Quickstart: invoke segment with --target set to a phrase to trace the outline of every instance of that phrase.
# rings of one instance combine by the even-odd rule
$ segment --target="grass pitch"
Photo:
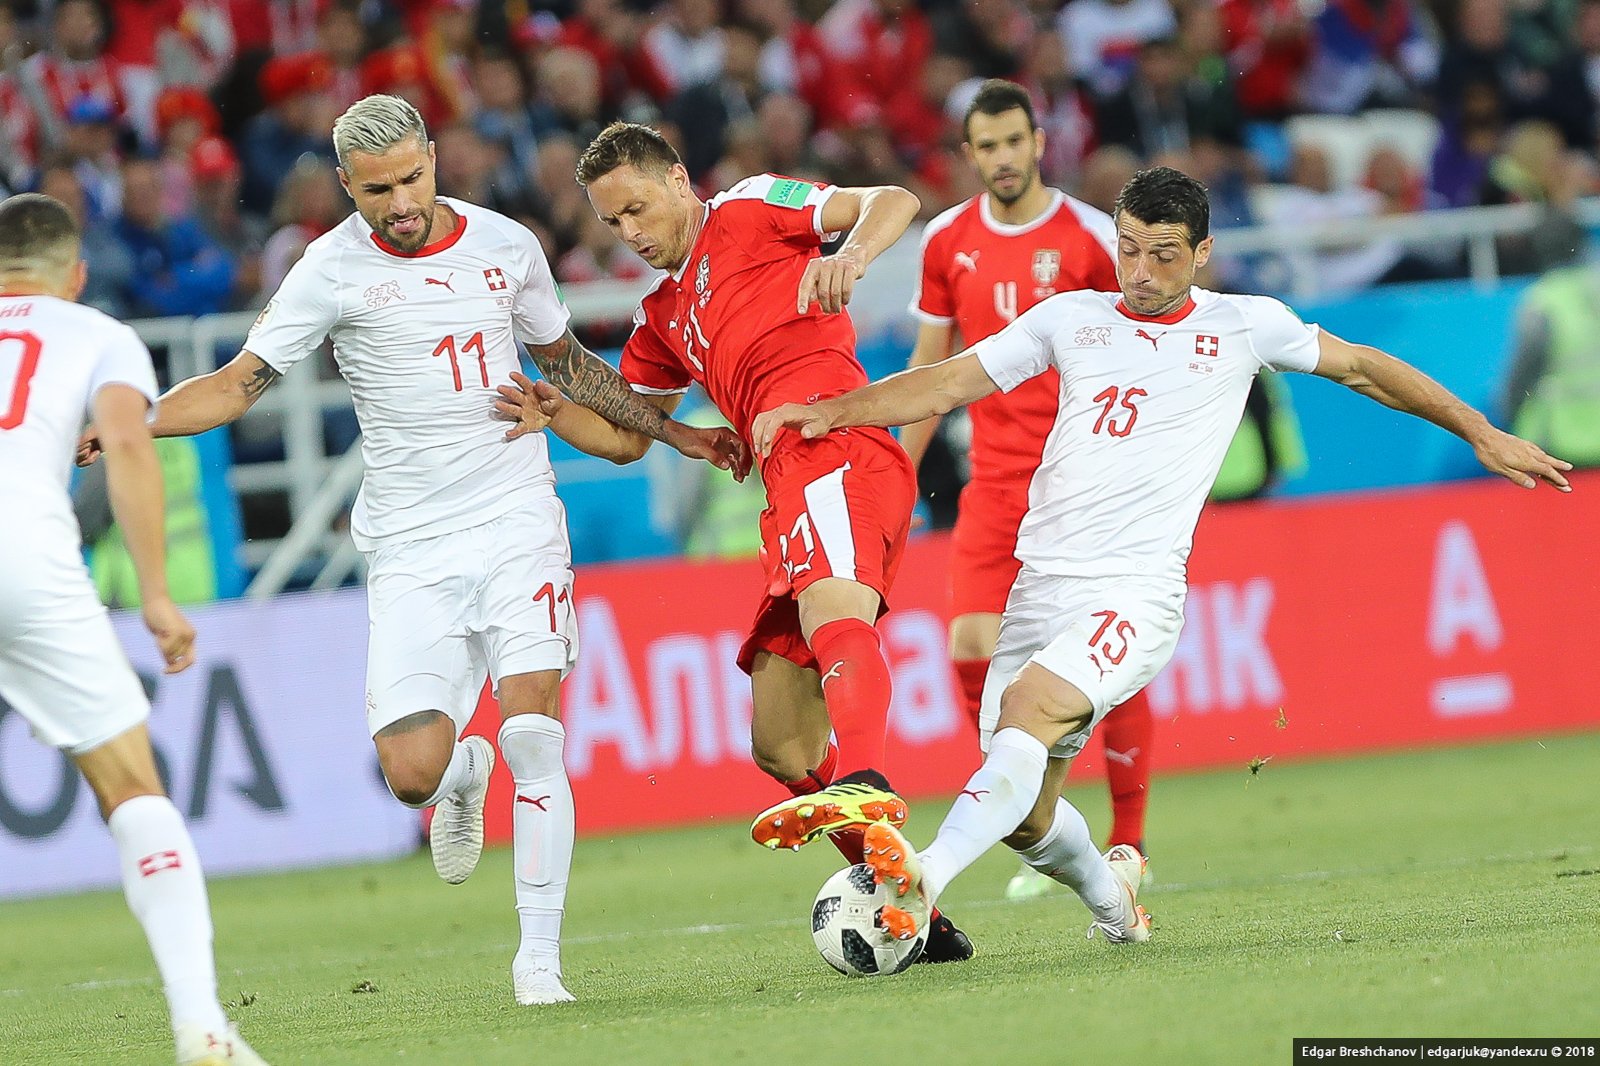
[[[1014,860],[999,848],[966,874],[941,901],[980,947],[965,966],[917,966],[900,977],[854,981],[835,975],[812,951],[807,918],[812,896],[838,860],[824,843],[795,854],[763,854],[736,824],[578,842],[569,901],[564,969],[579,1004],[521,1010],[510,1002],[509,967],[515,936],[507,851],[492,851],[466,886],[441,885],[424,855],[398,863],[212,882],[224,999],[252,1042],[275,1064],[814,1063],[876,1057],[908,1063],[985,1062],[1287,1063],[1293,1036],[1594,1036],[1600,1019],[1600,817],[1595,806],[1600,734],[1450,750],[1158,778],[1149,837],[1157,883],[1143,899],[1156,918],[1157,939],[1140,949],[1085,942],[1086,912],[1068,893],[1017,905],[999,899]],[[116,893],[0,906],[0,1063],[170,1063],[164,1004],[140,933]],[[908,835],[926,843],[945,807],[917,804]],[[1070,797],[1103,826],[1104,789],[1079,787]]]

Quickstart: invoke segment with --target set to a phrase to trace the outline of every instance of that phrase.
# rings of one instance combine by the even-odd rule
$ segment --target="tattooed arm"
[[[151,428],[152,437],[190,436],[233,422],[243,416],[260,396],[281,374],[253,353],[243,351],[231,361],[211,374],[198,376],[179,383],[159,398],[156,419]],[[90,465],[100,456],[101,448],[95,427],[91,424],[80,439],[76,463],[81,466]]]
[[[667,444],[688,457],[702,459],[731,472],[741,481],[750,466],[748,450],[734,432],[725,428],[697,429],[672,419],[667,411],[637,394],[619,372],[583,346],[570,331],[550,345],[528,345],[529,355],[544,377],[573,401],[589,409],[616,426]]]

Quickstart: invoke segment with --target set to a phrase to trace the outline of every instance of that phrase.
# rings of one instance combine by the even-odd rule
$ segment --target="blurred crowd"
[[[259,304],[306,244],[349,210],[334,171],[328,130],[335,115],[364,93],[397,92],[421,107],[438,143],[440,191],[495,207],[538,231],[564,282],[634,276],[645,269],[593,218],[571,176],[585,141],[614,117],[652,122],[668,132],[707,194],[761,170],[856,184],[895,182],[918,192],[928,216],[978,191],[960,153],[959,116],[983,77],[1010,77],[1031,89],[1048,139],[1045,178],[1104,208],[1137,165],[1157,160],[1193,173],[1213,188],[1218,225],[1369,217],[1448,206],[1525,201],[1559,204],[1596,190],[1596,113],[1600,92],[1600,0],[981,0],[445,0],[0,0],[0,188],[55,194],[89,224],[90,302],[120,316],[198,314]],[[1325,265],[1341,284],[1446,275],[1459,264],[1394,249],[1335,255]]]

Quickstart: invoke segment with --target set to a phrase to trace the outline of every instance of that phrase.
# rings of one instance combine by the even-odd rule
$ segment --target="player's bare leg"
[[[403,803],[416,809],[435,808],[430,828],[430,850],[437,875],[449,884],[461,884],[476,869],[483,847],[483,807],[494,762],[494,747],[483,737],[458,738],[454,719],[440,711],[426,711],[406,716],[379,730],[373,738],[382,771],[393,794]]]
[[[199,860],[182,818],[162,789],[145,725],[139,725],[75,759],[93,791],[117,846],[127,903],[145,932],[162,979],[170,1013],[180,1066],[265,1065],[230,1026],[217,997],[209,905]]]
[[[512,815],[515,892],[520,924],[520,943],[511,966],[516,1003],[526,1006],[570,1002],[575,999],[563,984],[559,946],[561,925],[573,851],[575,816],[571,786],[563,762],[564,736],[559,699],[560,671],[548,670],[508,676],[499,682],[498,696],[504,719],[499,734],[500,749],[515,784]]]
[[[874,625],[881,600],[875,590],[857,582],[839,578],[823,578],[806,587],[798,596],[800,627],[818,661],[821,691],[828,719],[837,738],[836,776],[814,794],[799,795],[762,813],[752,826],[752,838],[770,848],[795,848],[845,827],[886,820],[902,825],[906,815],[905,803],[893,792],[882,773],[891,682],[879,632]]]
[[[834,780],[838,752],[829,739],[831,725],[818,674],[769,652],[758,652],[752,666],[752,754],[759,768],[780,782],[796,798],[814,796]],[[918,961],[932,963],[964,961],[975,953],[970,939],[945,916],[935,912],[928,942]],[[827,834],[846,861],[853,865],[865,861],[862,823],[849,818],[843,828]],[[889,824],[903,825],[905,807],[901,804],[885,811]],[[841,809],[814,808],[804,816],[815,820],[831,812],[836,816],[849,813]]]

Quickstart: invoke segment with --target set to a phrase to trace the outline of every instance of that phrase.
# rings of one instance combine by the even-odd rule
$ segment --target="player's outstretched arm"
[[[794,428],[808,439],[820,437],[835,428],[858,426],[896,427],[938,416],[999,391],[971,349],[964,353],[932,365],[906,370],[880,381],[811,405],[786,404],[757,416],[752,427],[752,442],[762,458],[770,454],[774,440],[783,428]]]
[[[836,253],[810,261],[800,284],[797,305],[798,313],[805,314],[814,301],[824,313],[838,313],[849,301],[853,286],[864,274],[868,265],[901,236],[920,208],[920,201],[916,195],[898,186],[837,188],[822,206],[821,228],[824,233],[850,231]]]
[[[725,427],[700,429],[675,421],[667,412],[636,393],[618,371],[584,347],[569,330],[558,340],[546,345],[528,345],[528,353],[544,377],[566,396],[616,426],[667,444],[686,456],[704,460],[732,472],[739,481],[749,472],[751,458],[744,444],[735,432]]]
[[[108,385],[97,391],[93,406],[95,420],[100,429],[100,445],[106,457],[108,494],[114,515],[122,531],[137,576],[145,624],[156,640],[166,661],[166,673],[177,673],[193,663],[194,630],[171,600],[166,574],[163,482],[160,466],[145,419],[149,408],[147,398],[129,385]]]
[[[159,398],[156,422],[150,428],[151,436],[162,437],[195,435],[235,421],[244,415],[267,388],[282,375],[253,353],[243,351],[217,371],[180,382]],[[98,458],[102,450],[97,423],[88,427],[80,440],[76,460],[78,466],[87,466]]]
[[[951,354],[955,331],[954,326],[946,323],[922,322],[919,327],[916,342],[908,363],[908,370],[935,364],[948,358]],[[900,442],[910,458],[915,469],[919,467],[939,427],[940,417],[934,416],[919,422],[907,424],[900,435]]]
[[[1323,330],[1319,338],[1319,358],[1315,373],[1345,385],[1385,405],[1425,419],[1453,433],[1471,445],[1484,468],[1530,490],[1542,479],[1562,491],[1572,490],[1564,472],[1572,470],[1572,464],[1549,455],[1536,445],[1493,427],[1485,417],[1421,371],[1373,347],[1349,343]]]
[[[519,372],[512,372],[512,383],[499,386],[494,418],[514,424],[506,432],[507,441],[545,428],[579,451],[623,465],[642,458],[652,443],[652,438],[609,422],[590,409],[569,401],[548,381],[531,379]],[[668,415],[673,413],[681,400],[681,394],[660,395],[641,395],[643,400],[660,408]]]

